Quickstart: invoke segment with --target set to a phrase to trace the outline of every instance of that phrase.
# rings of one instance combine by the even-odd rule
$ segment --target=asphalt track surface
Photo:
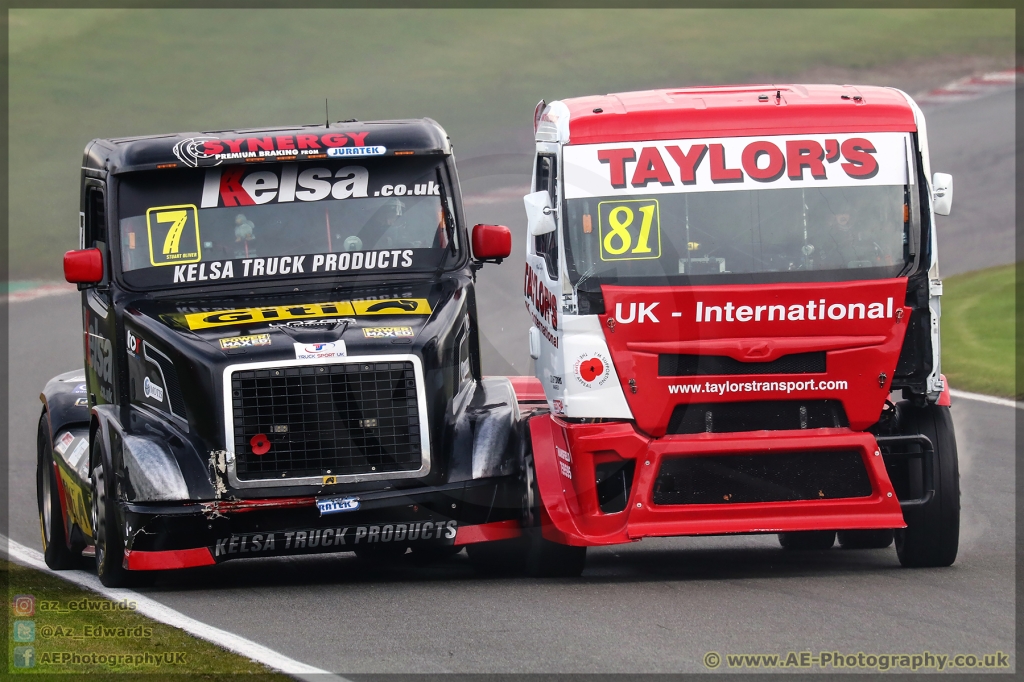
[[[952,406],[959,447],[963,512],[959,558],[950,569],[901,569],[894,550],[783,552],[773,536],[656,539],[590,551],[586,572],[578,580],[476,577],[464,554],[430,565],[369,566],[350,555],[250,560],[163,576],[146,595],[189,616],[248,638],[305,663],[343,674],[406,673],[702,672],[704,653],[781,653],[804,650],[879,653],[1010,653],[1014,653],[1014,423],[1015,409],[959,399]],[[934,170],[953,173],[955,181],[953,216],[940,219],[940,251],[945,275],[1014,260],[1013,92],[1005,91],[977,100],[927,110]],[[81,366],[82,348],[78,297],[63,295],[10,304],[10,538],[31,547],[40,548],[34,486],[35,430],[39,414],[38,392],[49,377]],[[516,153],[461,154],[462,181],[471,221],[508,223],[515,234],[514,257],[499,266],[487,265],[480,274],[480,308],[486,373],[530,373],[521,290],[524,221],[521,196],[528,183],[528,147]]]

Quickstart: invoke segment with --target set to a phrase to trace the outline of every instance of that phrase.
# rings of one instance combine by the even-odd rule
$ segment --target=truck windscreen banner
[[[645,142],[616,142],[564,147],[563,153],[565,176],[565,195],[567,199],[635,195],[792,188],[904,185],[908,182],[909,134],[900,132],[875,132],[669,140]]]
[[[438,182],[437,159],[366,159],[169,170],[145,171],[121,176],[118,195],[121,265],[126,281],[133,286],[208,285],[297,277],[395,273],[436,269],[448,248],[448,235]]]

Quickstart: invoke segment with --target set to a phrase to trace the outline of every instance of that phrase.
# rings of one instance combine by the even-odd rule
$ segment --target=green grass
[[[223,650],[208,642],[192,637],[180,630],[154,621],[131,610],[102,610],[104,605],[116,604],[95,593],[84,590],[51,575],[0,559],[0,576],[8,587],[9,629],[6,633],[10,680],[22,675],[47,674],[47,680],[78,680],[84,675],[127,673],[134,677],[141,675],[149,682],[161,682],[183,678],[212,680],[241,673],[254,682],[284,682],[288,678],[246,658]],[[52,655],[56,652],[69,652],[84,655],[159,655],[184,652],[185,662],[166,665],[142,662],[138,665],[79,663],[47,664],[44,655]],[[19,617],[12,608],[15,595],[32,595],[35,599],[35,615]],[[15,647],[34,647],[35,666],[28,668],[15,668]],[[19,623],[34,622],[34,642],[14,641]],[[71,603],[80,608],[72,611]]]
[[[1015,344],[1015,264],[962,274],[945,279],[942,300],[941,333],[942,369],[952,388],[1006,397],[1022,397],[1015,384],[1016,349]]]
[[[61,254],[77,239],[79,169],[82,150],[90,138],[322,121],[324,97],[330,97],[332,120],[432,116],[445,125],[461,154],[529,141],[532,110],[538,100],[642,88],[786,78],[811,67],[869,68],[943,55],[1012,55],[1014,44],[1013,10],[677,10],[368,10],[10,10],[10,229],[12,278],[59,278]]]

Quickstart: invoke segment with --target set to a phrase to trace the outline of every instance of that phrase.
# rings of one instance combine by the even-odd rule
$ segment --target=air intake
[[[848,423],[841,401],[833,400],[773,401],[679,404],[673,411],[667,430],[667,434],[722,433],[768,430],[791,430],[847,427]]]
[[[726,356],[684,354],[659,354],[659,376],[745,375],[794,374],[821,373],[826,372],[826,353],[821,351],[785,355],[769,362],[742,362]]]
[[[657,505],[716,504],[754,503],[867,497],[873,490],[860,453],[855,451],[774,453],[681,457],[668,458],[662,463],[654,487],[653,502]]]

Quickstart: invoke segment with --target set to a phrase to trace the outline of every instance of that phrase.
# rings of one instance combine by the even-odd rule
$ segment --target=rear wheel
[[[525,457],[523,487],[525,516],[524,535],[526,539],[525,569],[529,575],[539,577],[578,577],[584,569],[586,560],[586,547],[569,546],[545,539],[542,534],[540,508],[541,502],[532,453]]]
[[[66,528],[59,497],[48,416],[44,410],[39,422],[37,440],[37,500],[45,562],[48,567],[54,570],[66,570],[80,567],[85,562],[81,556],[81,547],[69,548],[67,540]]]
[[[923,408],[910,406],[903,407],[904,422],[902,431],[906,434],[922,434],[930,439],[935,450],[934,471],[935,494],[929,503],[921,507],[909,508],[903,512],[907,527],[895,530],[895,544],[900,563],[906,567],[947,567],[955,561],[958,551],[960,507],[959,472],[954,430],[949,407],[930,405]],[[918,490],[911,490],[912,494],[918,494]]]
[[[839,531],[837,534],[839,544],[844,549],[880,549],[889,547],[893,543],[894,537],[894,532],[890,529],[882,529],[878,530],[855,530]]]
[[[779,543],[784,549],[801,551],[816,550],[827,550],[832,548],[836,539],[836,531],[800,531],[798,532],[787,532],[778,534]]]

